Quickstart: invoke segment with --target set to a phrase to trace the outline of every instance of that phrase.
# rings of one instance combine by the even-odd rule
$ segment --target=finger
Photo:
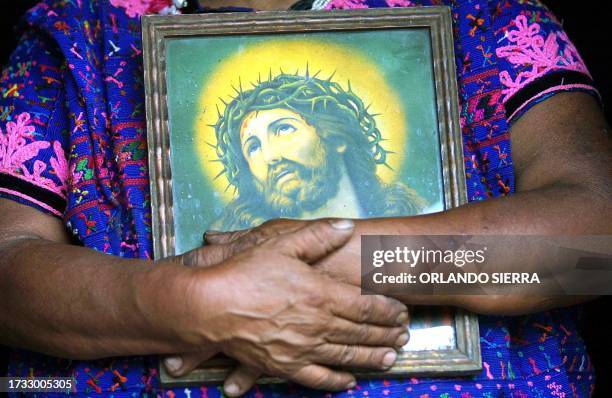
[[[252,229],[244,229],[246,230],[230,231],[225,232],[217,231],[206,231],[204,235],[204,241],[208,244],[227,244],[240,238],[245,235],[249,233]]]
[[[299,259],[308,263],[312,263],[326,256],[346,244],[353,232],[354,224],[352,220],[345,219],[321,220],[312,222],[294,232],[269,240],[271,244],[279,244],[278,248],[283,254]]]
[[[174,377],[180,377],[191,372],[203,362],[209,359],[219,351],[211,347],[198,352],[186,353],[174,356],[170,356],[163,359],[164,367],[169,374]]]
[[[333,294],[330,294],[332,313],[343,318],[359,323],[365,323],[383,326],[403,326],[408,325],[409,321],[408,310],[406,306],[397,300],[392,298],[380,295],[361,295],[360,288],[355,286],[337,282],[329,289],[333,289]]]
[[[355,368],[361,368],[385,370],[390,368],[395,362],[397,358],[397,353],[395,350],[383,347],[374,347],[354,345],[334,344],[329,344],[320,346],[313,354],[317,356],[311,360],[323,365],[348,367]]]
[[[180,262],[184,265],[192,267],[205,267],[218,264],[224,261],[233,255],[233,249],[227,245],[210,245],[202,247],[190,251],[179,256]]]
[[[246,365],[240,364],[230,373],[224,383],[224,391],[227,396],[232,397],[237,397],[242,395],[249,391],[261,375],[262,373]]]
[[[299,220],[275,219],[266,222],[257,227],[244,230],[227,232],[211,231],[206,232],[204,238],[207,243],[218,244],[240,243],[245,248],[260,244],[265,241],[271,238],[293,232],[303,227],[306,222]]]
[[[323,366],[313,364],[302,368],[288,378],[293,381],[307,387],[331,391],[338,391],[353,388],[356,384],[354,376],[347,372],[343,371],[338,371],[332,370]]]
[[[382,327],[369,324],[352,322],[341,318],[336,318],[330,325],[329,330],[325,336],[327,342],[340,344],[385,347],[399,349],[405,345],[409,339],[409,333],[408,328],[404,326],[394,327]]]

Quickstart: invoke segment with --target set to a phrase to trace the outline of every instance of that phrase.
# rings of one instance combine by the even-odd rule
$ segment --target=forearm
[[[180,352],[188,348],[178,337],[175,330],[177,314],[172,314],[170,310],[181,307],[181,297],[170,293],[176,290],[172,284],[180,280],[176,274],[189,271],[180,265],[166,264],[153,267],[152,261],[130,260],[102,254],[86,248],[28,237],[4,243],[0,250],[0,336],[2,344],[24,348],[56,356],[77,359],[88,359],[112,356]]]
[[[346,247],[325,261],[322,266],[339,277],[360,284],[360,234],[389,235],[434,234],[483,234],[496,235],[519,234],[567,235],[578,234],[612,234],[612,191],[610,184],[612,157],[612,142],[607,124],[593,98],[583,93],[566,93],[556,95],[531,109],[516,122],[511,129],[513,158],[515,166],[516,193],[510,196],[471,204],[440,213],[408,218],[365,220],[358,222],[355,237]],[[503,314],[527,313],[569,304],[586,298],[560,298],[519,295],[481,298],[465,296],[423,297],[408,295],[400,298],[408,303],[459,305],[477,312]],[[515,247],[508,247],[517,263],[523,266],[525,261],[533,261],[528,266],[536,271],[542,264],[537,262],[547,259],[542,253],[522,253]]]
[[[567,185],[562,186],[552,185],[548,187],[517,193],[512,196],[463,206],[446,212],[406,218],[359,220],[356,224],[356,233],[347,246],[322,262],[319,266],[339,278],[347,280],[354,284],[359,285],[361,281],[360,254],[360,235],[479,234],[497,235],[520,234],[542,234],[546,235],[575,234],[612,234],[611,226],[608,221],[612,218],[612,207],[609,201],[603,199],[593,199],[593,194],[579,186]],[[479,313],[510,314],[533,312],[580,301],[581,298],[555,298],[518,295],[512,296],[482,298],[473,296],[428,296],[404,295],[397,298],[408,304],[449,305],[457,305]],[[508,247],[508,251],[514,253],[513,259],[524,269],[529,268],[536,270],[546,264],[546,257],[530,253],[522,259],[522,252],[518,248]]]

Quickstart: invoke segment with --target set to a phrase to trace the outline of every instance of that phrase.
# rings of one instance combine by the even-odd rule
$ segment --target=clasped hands
[[[176,257],[171,260],[194,268],[196,275],[185,290],[189,310],[203,315],[197,332],[186,330],[185,335],[203,336],[204,344],[197,338],[193,338],[194,344],[200,344],[192,351],[169,356],[164,359],[165,368],[173,376],[184,375],[220,351],[236,360],[240,363],[225,380],[224,389],[227,396],[238,396],[247,392],[262,374],[284,378],[311,388],[330,390],[350,389],[355,385],[354,375],[340,368],[389,369],[397,359],[397,351],[408,342],[408,312],[406,306],[395,299],[373,295],[361,295],[360,288],[334,278],[316,267],[316,263],[345,245],[352,236],[354,224],[351,220],[331,220],[309,221],[274,220],[254,229],[229,233],[206,233],[205,238],[208,245]]]

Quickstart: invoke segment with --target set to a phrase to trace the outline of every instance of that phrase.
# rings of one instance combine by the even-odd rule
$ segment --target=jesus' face
[[[266,203],[285,216],[299,216],[303,210],[312,211],[322,206],[337,193],[339,176],[339,157],[337,152],[326,148],[315,128],[306,122],[300,114],[288,109],[279,108],[252,112],[246,116],[242,123],[240,131],[240,141],[242,153],[247,162],[257,188],[263,196]]]

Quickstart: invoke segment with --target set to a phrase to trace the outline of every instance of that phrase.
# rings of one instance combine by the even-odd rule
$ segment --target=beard
[[[339,154],[335,151],[324,150],[324,158],[321,167],[308,167],[290,160],[283,159],[269,170],[269,177],[265,184],[257,184],[257,189],[265,202],[276,215],[275,217],[298,218],[305,212],[317,210],[323,206],[338,193],[341,170],[340,166],[342,161]],[[293,178],[278,184],[278,176],[287,173],[293,173]]]

